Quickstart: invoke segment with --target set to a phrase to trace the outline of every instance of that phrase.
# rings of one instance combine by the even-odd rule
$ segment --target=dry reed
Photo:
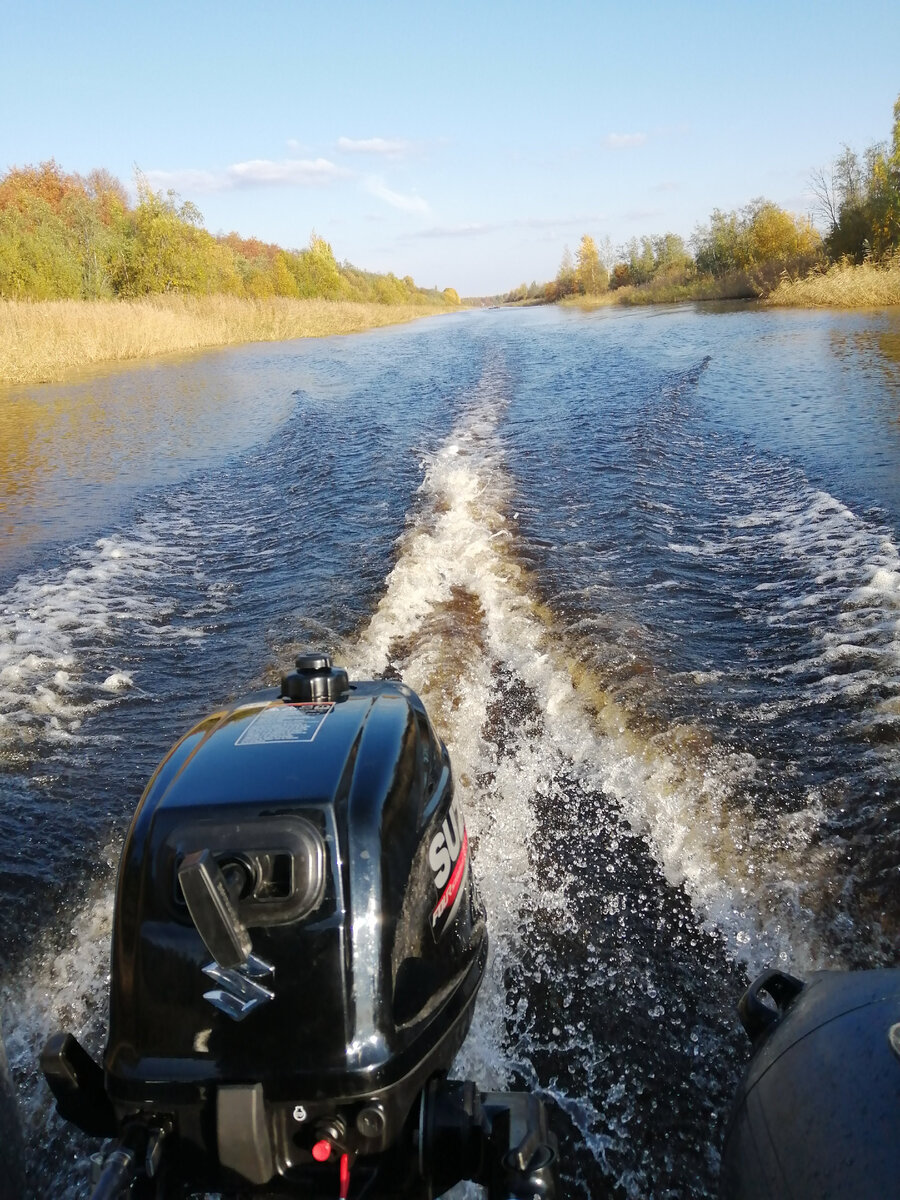
[[[222,295],[206,297],[167,295],[132,301],[0,301],[0,384],[16,384],[59,381],[87,367],[240,343],[346,334],[449,311],[442,307],[278,298],[251,300]]]
[[[771,305],[814,307],[841,307],[845,308],[878,307],[900,304],[900,255],[895,255],[891,261],[883,265],[865,263],[858,265],[842,262],[835,264],[825,272],[814,272],[801,279],[783,278],[765,301]]]

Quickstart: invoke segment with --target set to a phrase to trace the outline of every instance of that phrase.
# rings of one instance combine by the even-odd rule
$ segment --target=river
[[[65,1026],[102,1050],[113,878],[122,836],[146,779],[171,742],[201,713],[276,676],[301,648],[326,648],[357,677],[399,674],[421,694],[451,752],[492,937],[492,960],[459,1069],[489,1086],[524,1082],[555,1101],[569,1196],[674,1198],[714,1196],[723,1123],[747,1049],[733,1010],[749,975],[771,963],[799,973],[815,967],[896,964],[900,911],[900,316],[687,306],[583,313],[550,308],[464,313],[347,338],[251,346],[92,374],[73,384],[0,392],[0,961],[4,1039],[20,1094],[36,1194],[85,1195],[84,1149],[52,1116],[33,1062],[48,1032]]]

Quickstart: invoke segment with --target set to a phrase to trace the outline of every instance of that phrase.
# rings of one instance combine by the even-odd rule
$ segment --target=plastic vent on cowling
[[[341,668],[333,668],[330,656],[323,654],[306,654],[297,656],[295,660],[295,670],[281,677],[281,698],[293,702],[334,702],[350,689],[349,680],[347,671]]]

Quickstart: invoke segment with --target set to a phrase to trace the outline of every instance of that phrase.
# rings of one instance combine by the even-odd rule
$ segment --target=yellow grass
[[[133,301],[0,301],[0,384],[15,384],[58,381],[90,366],[253,341],[273,341],[351,333],[448,311],[443,307],[279,298],[249,300],[226,296],[197,297],[168,295]]]
[[[859,265],[837,263],[824,273],[812,273],[804,278],[795,280],[784,278],[766,300],[767,304],[812,307],[842,307],[846,308],[877,307],[900,304],[900,255],[895,255],[889,264],[879,266],[869,263]]]

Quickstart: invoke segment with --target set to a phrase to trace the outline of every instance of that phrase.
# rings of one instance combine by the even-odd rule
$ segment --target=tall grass
[[[892,259],[882,265],[867,263],[857,265],[845,262],[836,263],[825,272],[814,272],[801,279],[783,278],[767,298],[767,303],[773,305],[812,307],[842,307],[846,308],[877,307],[900,304],[900,253],[895,253]]]
[[[253,341],[271,341],[352,333],[450,310],[446,307],[273,297],[256,301],[224,295],[202,296],[160,295],[132,301],[0,301],[0,383],[13,384],[58,381],[90,366]]]

